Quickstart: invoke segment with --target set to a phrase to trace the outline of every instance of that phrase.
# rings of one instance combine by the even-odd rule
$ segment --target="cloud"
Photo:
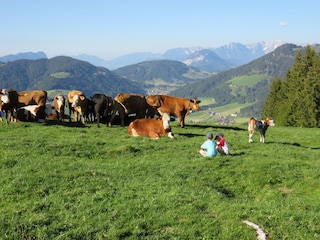
[[[287,23],[285,22],[280,22],[280,26],[282,27],[286,27],[287,25]]]

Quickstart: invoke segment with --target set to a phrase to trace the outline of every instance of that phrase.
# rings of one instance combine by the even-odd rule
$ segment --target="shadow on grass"
[[[248,130],[243,128],[231,126],[224,126],[218,125],[220,126],[210,125],[203,125],[193,124],[191,125],[186,125],[185,128],[188,129],[188,127],[195,128],[203,129],[210,128],[220,129],[229,130],[242,131],[246,131]]]
[[[301,147],[304,148],[317,150],[320,149],[320,147],[311,147],[303,146],[299,143],[295,143],[283,142],[266,142],[263,144],[276,144],[289,145],[297,147]]]
[[[229,156],[240,156],[245,155],[245,152],[241,152],[237,153],[230,153]]]
[[[200,134],[186,133],[177,133],[174,135],[181,136],[189,138],[192,138],[198,136],[202,136],[203,138],[204,134]]]
[[[89,126],[85,124],[85,125],[80,122],[76,123],[78,122],[68,122],[66,121],[61,123],[61,122],[54,120],[49,120],[51,121],[46,121],[44,124],[44,126],[56,126],[58,125],[66,127],[84,128],[89,128]]]

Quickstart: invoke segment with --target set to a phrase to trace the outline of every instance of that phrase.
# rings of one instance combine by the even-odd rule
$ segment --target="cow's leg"
[[[110,120],[109,127],[111,127],[113,123],[116,113],[118,112],[120,116],[120,111],[121,107],[119,103],[115,101],[113,107],[112,112],[112,116],[111,114]]]
[[[73,113],[74,115],[74,119],[77,124],[78,122],[78,111],[74,111]]]
[[[151,132],[150,134],[149,132],[149,137],[153,139],[159,139],[160,138],[159,134],[155,132]]]
[[[95,113],[95,117],[97,120],[97,127],[100,127],[100,113],[98,104],[95,104],[94,107],[94,111],[93,112]]]
[[[249,130],[249,141],[247,142],[252,143],[253,141],[252,137],[254,132],[253,130]]]
[[[181,124],[180,124],[183,129],[185,125],[185,117],[183,115],[181,118]]]
[[[7,126],[9,122],[8,118],[9,120],[9,111],[5,110],[5,118]],[[11,119],[11,114],[10,117]]]
[[[125,120],[126,114],[124,108],[122,106],[118,109],[119,117],[120,115],[121,126],[124,127],[125,125]]]
[[[71,116],[72,108],[71,103],[69,103],[69,122],[71,122],[72,118],[71,120]]]
[[[85,125],[85,114],[81,109],[80,116],[81,120],[83,125]]]
[[[260,142],[263,143],[265,142],[265,134],[262,129],[260,132]]]

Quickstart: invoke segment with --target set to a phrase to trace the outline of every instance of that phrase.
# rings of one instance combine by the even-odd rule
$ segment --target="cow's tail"
[[[124,109],[126,114],[128,114],[128,110],[122,102],[118,101],[115,99],[115,101],[117,101]]]

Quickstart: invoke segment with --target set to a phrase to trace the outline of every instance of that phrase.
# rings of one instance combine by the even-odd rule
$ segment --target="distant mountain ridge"
[[[0,57],[0,62],[1,62],[5,63],[9,61],[13,61],[23,59],[34,60],[43,58],[47,58],[47,55],[43,52],[39,51],[41,52],[35,52],[37,53],[32,52],[28,52],[15,54],[5,55],[7,56]]]
[[[169,49],[162,54],[161,53],[143,52],[130,53],[110,60],[104,60],[100,58],[93,59],[94,56],[84,55],[73,56],[74,58],[87,61],[97,66],[102,66],[112,70],[122,67],[142,62],[156,60],[171,60],[183,62],[187,60],[192,64],[188,66],[197,67],[196,65],[200,65],[202,70],[211,71],[212,65],[216,63],[219,65],[224,66],[220,69],[214,69],[214,72],[220,72],[225,70],[226,62],[228,62],[230,69],[235,66],[240,66],[262,56],[274,50],[285,43],[279,40],[275,40],[269,42],[261,41],[256,43],[250,44],[232,43],[215,48],[205,47],[189,47]],[[193,55],[199,57],[199,52],[205,50],[209,50],[218,55],[217,59],[212,59],[212,54],[210,59],[206,59],[204,56],[202,63],[200,64],[200,61],[193,60],[191,56]],[[219,61],[223,61],[220,64]]]
[[[130,53],[110,60],[105,60],[96,56],[86,54],[82,54],[74,56],[69,56],[79,60],[86,61],[96,66],[104,67],[112,70],[146,61],[161,60],[170,60],[183,62],[192,67],[196,67],[202,70],[208,71],[216,73],[231,69],[235,67],[240,66],[260,57],[274,50],[285,43],[279,40],[277,40],[267,42],[263,41],[251,44],[244,44],[232,42],[228,44],[215,48],[211,47],[189,47],[169,49],[162,54],[161,53],[143,52]],[[20,53],[15,55],[11,54],[0,58],[0,62],[12,61],[22,59],[29,59],[34,60],[48,57],[43,52],[33,53]]]

